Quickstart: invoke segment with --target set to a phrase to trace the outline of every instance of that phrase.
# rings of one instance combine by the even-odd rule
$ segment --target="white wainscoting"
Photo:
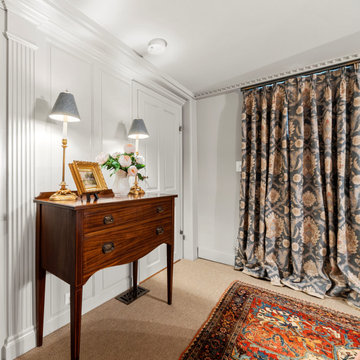
[[[7,57],[7,41],[4,36],[0,36],[0,79],[3,79],[0,82],[0,175],[0,192],[3,198],[7,191],[7,179],[6,175],[7,171],[7,108],[7,84],[5,80],[7,75],[6,61]],[[5,260],[7,257],[6,238],[7,240],[7,205],[6,201],[0,201],[0,319],[3,319],[0,322],[0,343],[2,346],[7,336],[7,330],[6,326],[7,318],[7,311],[6,307],[7,301],[7,275],[7,265]],[[0,28],[5,30],[5,11],[0,4]]]
[[[59,92],[67,89],[74,94],[82,122],[69,124],[66,163],[76,160],[93,160],[96,154],[102,151],[108,152],[121,151],[124,144],[128,143],[127,134],[134,112],[133,103],[133,79],[87,54],[84,49],[66,45],[64,41],[60,40],[34,29],[34,46],[29,40],[29,32],[23,37],[9,33],[9,69],[8,164],[8,204],[7,271],[7,337],[2,352],[2,359],[12,359],[35,347],[34,238],[34,212],[33,197],[41,191],[56,190],[61,178],[61,150],[62,124],[49,119],[48,115]],[[182,169],[181,164],[181,137],[177,131],[182,118],[180,101],[171,105],[174,95],[163,97],[169,90],[163,89],[153,98],[160,110],[175,120],[161,131],[161,135],[168,150],[164,160],[167,166],[160,174],[166,174],[168,180],[162,179],[161,189],[181,192]],[[83,313],[93,309],[129,287],[131,280],[130,265],[125,265],[100,271],[90,278],[84,288],[83,303]],[[69,285],[48,273],[46,283],[45,322],[44,333],[48,334],[69,322],[69,305],[65,304],[66,295],[69,291]],[[148,146],[147,150],[152,174],[158,173],[157,166],[152,160],[160,157],[159,152],[165,149]],[[74,190],[74,184],[67,169],[66,180]],[[113,180],[104,172],[107,183],[110,188]],[[178,228],[181,222],[181,206],[177,210],[179,215]],[[170,158],[171,153],[177,160],[171,169],[170,165],[174,157]],[[181,246],[177,252],[177,259],[182,257]],[[183,203],[180,195],[178,204]],[[27,23],[24,29],[32,27]],[[152,275],[150,269],[145,275]],[[17,24],[27,20],[17,20]]]
[[[8,337],[6,341],[6,348],[15,347],[16,354],[26,349],[26,347],[34,345],[34,340],[29,340],[26,345],[20,343],[22,339],[33,333],[34,329],[34,314],[33,307],[34,285],[33,279],[34,269],[34,206],[32,200],[34,196],[34,144],[35,129],[34,123],[35,83],[35,56],[36,46],[7,33],[8,43],[8,117],[7,128],[8,146],[7,153],[8,175],[7,227],[8,231],[7,238],[7,262],[8,280],[7,287]]]

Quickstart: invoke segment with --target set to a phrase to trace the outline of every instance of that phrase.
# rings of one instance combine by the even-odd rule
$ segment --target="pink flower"
[[[120,156],[120,152],[116,152],[111,155],[113,158],[118,158]]]
[[[134,166],[130,166],[128,169],[128,175],[130,176],[134,176],[136,175],[138,171],[136,167],[137,166],[132,165]]]
[[[132,144],[126,144],[124,147],[124,152],[128,154],[131,154],[135,152],[135,146]]]
[[[100,154],[96,156],[95,161],[99,163],[101,165],[102,165],[107,162],[108,158],[109,160],[109,154],[107,153],[103,153],[104,152],[100,153]]]
[[[119,162],[121,166],[126,168],[130,166],[132,162],[130,156],[126,155],[121,155],[119,158]]]

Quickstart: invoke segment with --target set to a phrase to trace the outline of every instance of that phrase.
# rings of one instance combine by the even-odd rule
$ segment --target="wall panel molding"
[[[26,347],[34,345],[31,341],[25,346],[16,346],[18,340],[33,332],[34,316],[33,296],[34,280],[34,245],[35,231],[34,227],[35,209],[33,202],[34,192],[34,170],[35,166],[34,153],[35,124],[34,120],[35,86],[35,56],[36,46],[22,39],[7,33],[8,45],[8,111],[7,132],[8,144],[7,148],[8,178],[7,192],[8,196],[7,203],[7,280],[7,304],[8,316],[7,321],[8,337],[5,343],[5,352],[10,358],[19,351],[26,350]]]

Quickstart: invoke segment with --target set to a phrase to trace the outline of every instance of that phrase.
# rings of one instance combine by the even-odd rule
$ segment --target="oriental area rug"
[[[360,318],[356,318],[318,306],[281,295],[236,281],[229,287],[213,310],[210,316],[181,356],[179,360],[246,360],[253,359],[270,360],[281,359],[324,360],[328,359],[343,360],[360,360]]]

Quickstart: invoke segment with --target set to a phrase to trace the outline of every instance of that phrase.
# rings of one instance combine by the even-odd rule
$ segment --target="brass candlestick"
[[[147,130],[143,119],[134,119],[132,122],[131,127],[128,134],[128,138],[135,139],[135,152],[136,156],[138,156],[139,142],[140,139],[145,139],[149,137],[149,134]],[[134,184],[131,188],[129,192],[129,195],[141,195],[145,194],[145,192],[138,184],[138,174],[136,174]]]
[[[65,153],[67,145],[67,139],[62,139],[63,155],[63,161],[62,176],[62,180],[60,184],[60,188],[57,192],[50,196],[49,200],[54,201],[69,201],[76,200],[78,196],[74,193],[70,191],[72,190],[67,189],[67,185],[65,181]]]
[[[130,188],[129,194],[134,195],[141,195],[145,194],[145,192],[138,184],[138,174],[136,174],[135,177],[134,185]],[[139,154],[137,150],[136,152],[136,157]]]
[[[136,174],[134,184],[130,189],[129,194],[134,195],[141,195],[145,194],[145,192],[138,184],[138,177]]]

